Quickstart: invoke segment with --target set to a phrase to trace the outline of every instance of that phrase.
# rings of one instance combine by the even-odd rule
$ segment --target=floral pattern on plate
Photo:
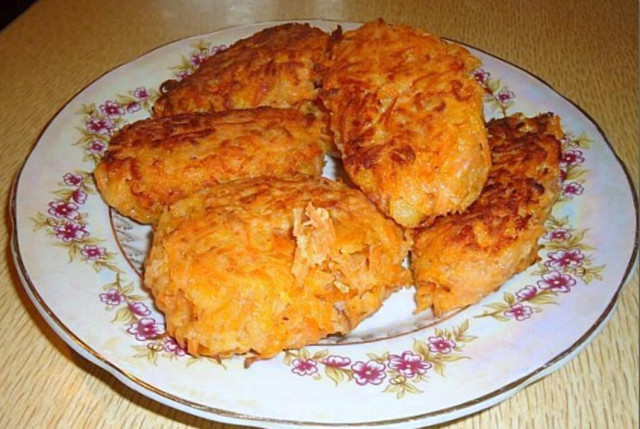
[[[331,355],[327,349],[321,350],[312,354],[306,349],[284,351],[284,363],[291,367],[291,372],[300,376],[310,376],[317,380],[323,379],[318,368],[323,367],[325,376],[336,384],[353,381],[359,386],[387,384],[383,392],[396,394],[396,398],[401,399],[407,393],[417,394],[424,392],[415,385],[428,380],[430,372],[434,371],[444,377],[445,364],[470,358],[462,353],[465,344],[477,338],[468,334],[469,324],[468,320],[453,330],[434,329],[434,335],[427,337],[426,341],[414,339],[412,350],[404,350],[395,354],[388,352],[378,355],[369,352],[366,360],[353,361],[349,356]]]
[[[90,264],[97,270],[106,268],[116,273],[115,281],[102,286],[105,292],[99,294],[100,300],[107,304],[107,309],[119,308],[112,322],[127,324],[126,332],[145,346],[133,345],[137,358],[144,357],[156,365],[158,357],[173,359],[187,355],[185,351],[166,333],[161,315],[152,316],[149,307],[144,301],[149,299],[148,294],[133,295],[134,284],[130,282],[123,287],[122,270],[113,261],[115,254],[98,245],[106,240],[91,238],[86,217],[79,212],[79,204],[84,204],[89,194],[94,195],[91,172],[78,171],[64,174],[61,184],[67,187],[52,192],[61,197],[49,203],[48,216],[41,212],[33,218],[37,229],[44,229],[61,241],[53,244],[69,248],[69,263],[79,259]],[[389,351],[365,361],[357,360],[351,364],[351,357],[330,355],[326,350],[310,354],[306,349],[285,352],[284,363],[292,367],[291,372],[301,376],[321,377],[317,365],[323,366],[325,374],[337,384],[343,380],[353,380],[357,385],[380,384],[386,378],[389,384],[383,392],[394,392],[399,399],[407,393],[422,393],[415,385],[425,380],[424,374],[431,368],[440,375],[444,375],[444,364],[468,357],[454,353],[449,355],[452,350],[460,352],[462,343],[476,338],[462,334],[469,328],[469,321],[465,321],[463,325],[451,332],[435,329],[435,335],[429,337],[429,346],[415,338],[413,350]],[[569,226],[567,217],[557,221],[553,216],[548,223],[550,241],[546,246],[557,250],[549,253],[537,272],[541,277],[536,286],[528,285],[515,294],[505,292],[503,302],[486,304],[487,310],[475,318],[490,316],[499,321],[522,321],[543,310],[539,305],[557,303],[559,293],[569,293],[576,282],[573,276],[578,276],[588,283],[595,278],[601,279],[600,273],[605,266],[590,268],[591,262],[581,251],[594,250],[583,242],[585,231],[577,233]],[[119,94],[107,101],[85,105],[79,113],[85,128],[77,127],[82,136],[74,143],[85,148],[84,159],[97,164],[105,151],[94,153],[91,149],[97,147],[106,149],[110,137],[130,121],[127,115],[144,109],[149,115],[159,92],[139,86],[123,95]],[[563,153],[561,159],[564,201],[582,194],[584,180],[587,172],[582,166],[591,140],[583,132],[577,140],[569,133],[562,143]],[[515,101],[515,94],[499,79],[493,79],[487,69],[479,69],[473,74],[485,90],[485,103],[499,115],[507,116]],[[227,47],[200,42],[193,46],[190,54],[182,55],[180,64],[172,67],[175,79],[182,79],[195,71],[207,57]],[[117,236],[121,248],[125,251],[141,247],[129,245],[126,230],[133,223],[119,216]],[[138,273],[142,272],[141,251],[126,256]],[[411,365],[417,365],[417,370],[409,376]],[[335,362],[347,362],[351,365],[338,366]],[[441,343],[451,346],[435,350]]]
[[[559,295],[569,293],[577,283],[576,277],[587,285],[594,280],[602,280],[602,273],[604,266],[593,266],[592,256],[582,252],[596,250],[583,242],[587,230],[578,231],[568,226],[568,218],[557,219],[552,216],[546,221],[547,233],[542,239],[542,247],[547,250],[545,258],[541,259],[533,273],[540,276],[535,285],[527,285],[513,294],[506,291],[503,295],[503,301],[484,305],[487,310],[476,318],[489,316],[500,321],[523,321],[542,311],[541,305],[558,304]]]
[[[321,344],[288,351],[273,360],[256,362],[246,371],[242,359],[215,360],[190,357],[167,335],[162,318],[139,279],[145,248],[135,226],[110,216],[94,187],[90,172],[106,151],[111,134],[126,124],[148,116],[162,82],[191,74],[207,55],[274,23],[266,23],[230,29],[165,46],[105,75],[73,99],[50,124],[22,169],[14,192],[15,257],[28,294],[45,319],[71,347],[141,393],[200,416],[239,424],[308,426],[348,424],[407,427],[434,424],[457,418],[491,405],[566,362],[593,338],[611,314],[635,248],[632,231],[636,216],[631,189],[622,185],[627,178],[599,129],[579,109],[528,73],[480,51],[473,50],[485,63],[475,76],[485,88],[486,117],[498,117],[521,111],[529,117],[548,110],[560,115],[568,136],[563,141],[562,167],[563,194],[549,219],[540,261],[479,303],[437,323],[401,335],[353,344]],[[384,328],[413,302],[409,293],[363,322],[371,333]],[[337,23],[314,20],[313,24],[330,31]],[[344,23],[347,30],[356,24]]]

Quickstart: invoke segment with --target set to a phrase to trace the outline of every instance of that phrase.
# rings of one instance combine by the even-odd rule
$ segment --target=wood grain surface
[[[173,0],[97,1],[40,0],[0,33],[0,173],[5,184],[0,190],[7,208],[10,182],[45,126],[69,99],[105,72],[167,42],[240,24],[270,20],[311,18],[360,21],[383,17],[388,21],[412,25],[480,48],[529,70],[583,108],[601,127],[628,168],[637,190],[638,184],[638,2],[633,0],[597,1],[396,1]],[[6,255],[0,266],[1,283],[0,308],[0,428],[150,427],[179,428],[192,427],[225,428],[230,426],[203,420],[144,398],[71,351],[44,322],[24,293],[11,260],[9,247],[10,223],[7,211],[0,236]],[[617,311],[600,336],[566,366],[493,408],[447,424],[442,428],[629,428],[638,426],[638,277],[635,273],[622,293]]]

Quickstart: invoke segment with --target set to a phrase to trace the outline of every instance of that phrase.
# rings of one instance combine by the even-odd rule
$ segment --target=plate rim
[[[359,24],[364,22],[324,19],[289,19],[259,21],[238,25],[230,25],[208,33],[192,35],[167,42],[148,50],[125,62],[119,64],[99,75],[72,95],[47,121],[15,174],[10,190],[9,207],[10,227],[10,243],[12,258],[22,285],[31,301],[50,328],[70,347],[84,358],[106,371],[129,388],[165,405],[206,419],[228,423],[256,425],[262,423],[290,426],[319,427],[374,427],[399,425],[447,416],[442,422],[466,416],[490,407],[505,400],[539,379],[554,372],[567,363],[594,340],[614,314],[622,291],[637,267],[639,241],[638,232],[639,223],[638,216],[639,212],[637,192],[626,164],[620,157],[602,128],[586,111],[543,79],[522,67],[485,50],[451,38],[442,38],[467,48],[471,48],[511,66],[542,84],[576,109],[595,127],[625,175],[632,198],[635,215],[633,247],[627,265],[616,289],[607,305],[600,315],[582,335],[562,352],[519,378],[477,398],[427,413],[391,419],[346,423],[319,422],[263,417],[226,410],[179,397],[156,388],[116,365],[88,345],[60,320],[44,301],[31,280],[22,260],[18,236],[17,196],[18,188],[25,167],[32,158],[35,150],[41,143],[42,137],[65,108],[83,92],[105,76],[141,58],[175,43],[181,43],[193,39],[208,37],[233,29],[239,29],[270,24],[276,25],[293,22],[305,23],[322,22],[340,25]],[[435,421],[428,424],[439,423]]]

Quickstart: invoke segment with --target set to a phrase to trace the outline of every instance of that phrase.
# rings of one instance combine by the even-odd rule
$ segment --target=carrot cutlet
[[[97,186],[106,202],[122,214],[142,223],[154,223],[166,206],[202,188],[236,179],[266,175],[290,175],[300,173],[311,175],[321,175],[325,150],[331,140],[326,133],[324,124],[311,115],[305,115],[295,109],[260,108],[205,114],[186,114],[165,118],[147,119],[125,127],[111,139],[108,151],[94,172]]]
[[[401,266],[409,247],[401,228],[380,213],[360,191],[321,177],[300,176],[293,178],[266,177],[234,181],[205,189],[173,204],[161,217],[155,229],[151,251],[145,265],[144,284],[151,289],[158,306],[165,314],[168,331],[190,354],[219,357],[250,353],[259,358],[270,358],[284,349],[303,347],[331,334],[346,334],[356,327],[360,321],[375,312],[390,293],[411,282],[410,272]]]
[[[403,226],[412,228],[430,223],[435,216],[463,211],[477,198],[486,180],[490,164],[490,158],[483,116],[483,90],[471,73],[481,62],[459,45],[447,42],[435,36],[410,27],[389,25],[379,20],[335,37],[330,56],[331,64],[323,80],[322,101],[330,113],[330,124],[347,173],[352,180],[382,211]]]
[[[527,268],[538,258],[538,240],[545,232],[544,224],[560,191],[560,141],[564,135],[560,126],[560,119],[552,114],[544,114],[530,119],[519,114],[488,122],[488,131],[493,163],[488,180],[478,200],[463,213],[438,218],[432,226],[417,230],[412,255],[412,269],[417,290],[416,299],[418,312],[432,306],[436,315],[478,302],[482,297],[495,290],[515,274]]]

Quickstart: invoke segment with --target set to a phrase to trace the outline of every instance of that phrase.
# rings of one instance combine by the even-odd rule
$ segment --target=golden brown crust
[[[322,100],[331,113],[330,122],[338,147],[342,151],[345,168],[350,177],[381,210],[405,227],[415,227],[437,215],[463,210],[477,198],[486,179],[490,163],[490,158],[483,118],[483,90],[471,75],[471,71],[480,65],[479,60],[462,47],[444,41],[434,36],[409,27],[388,25],[380,20],[364,25],[357,30],[335,35],[336,42],[331,51],[331,65],[323,81]]]
[[[159,98],[154,107],[154,115],[159,116],[167,116],[190,112],[204,112],[251,108],[263,105],[286,108],[296,108],[308,101],[316,99],[323,69],[326,65],[326,51],[329,41],[329,35],[307,24],[286,24],[268,28],[233,44],[228,49],[221,51],[204,61],[195,73],[179,82],[172,81],[165,83],[164,87],[173,86]]]
[[[154,223],[165,207],[203,187],[241,178],[268,175],[290,175],[298,173],[320,176],[323,165],[323,150],[329,138],[324,132],[324,124],[296,110],[262,107],[255,109],[206,114],[188,114],[165,118],[143,120],[127,126],[112,138],[108,151],[94,173],[97,186],[106,202],[124,215],[143,223]]]
[[[420,311],[433,305],[435,314],[439,314],[474,303],[497,288],[515,274],[525,269],[537,259],[537,241],[544,232],[544,223],[559,193],[559,171],[560,141],[563,135],[558,117],[550,113],[529,119],[519,114],[507,118],[489,121],[488,131],[493,163],[487,182],[479,198],[463,213],[438,218],[431,227],[417,230],[412,256],[412,269],[417,290],[416,300]]]
[[[150,254],[146,262],[144,283],[152,292],[159,308],[165,313],[169,333],[192,354],[221,357],[252,352],[263,358],[271,357],[284,349],[301,347],[334,333],[347,333],[363,319],[377,310],[388,295],[399,287],[410,283],[410,275],[401,265],[409,247],[400,228],[377,211],[371,202],[358,191],[324,178],[302,176],[294,178],[262,178],[234,181],[204,190],[174,204],[162,216],[157,225]]]

